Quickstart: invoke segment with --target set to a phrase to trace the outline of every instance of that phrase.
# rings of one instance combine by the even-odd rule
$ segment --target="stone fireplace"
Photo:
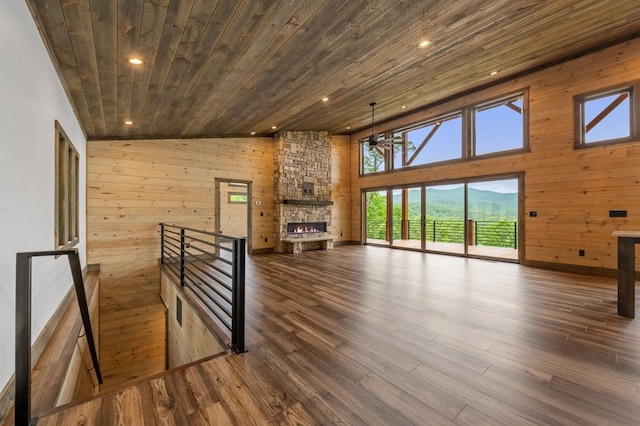
[[[280,133],[276,137],[275,167],[276,241],[275,252],[282,253],[287,251],[288,244],[284,240],[290,241],[295,238],[308,239],[312,236],[318,239],[331,237],[331,157],[331,140],[328,132],[297,131]],[[318,248],[318,241],[304,242],[306,249]],[[292,228],[303,231],[293,233]]]

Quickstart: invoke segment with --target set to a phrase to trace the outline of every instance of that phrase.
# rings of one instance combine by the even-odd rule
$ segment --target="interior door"
[[[229,236],[247,238],[247,249],[250,254],[250,222],[251,200],[251,183],[247,181],[239,181],[220,179],[216,179],[217,206],[216,223],[217,232]]]

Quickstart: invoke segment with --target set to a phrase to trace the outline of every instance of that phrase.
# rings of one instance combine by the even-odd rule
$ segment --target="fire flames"
[[[294,228],[293,228],[291,232],[294,233],[309,233],[320,232],[320,231],[317,227],[309,226],[299,226]]]

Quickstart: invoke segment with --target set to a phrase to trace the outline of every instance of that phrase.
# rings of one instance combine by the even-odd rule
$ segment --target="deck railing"
[[[26,425],[31,424],[31,300],[32,293],[31,272],[31,261],[33,257],[64,256],[68,257],[81,316],[94,369],[98,383],[103,384],[93,335],[81,268],[77,248],[76,249],[62,250],[16,253],[16,303],[15,346],[15,425]]]
[[[220,325],[230,338],[230,347],[239,353],[245,352],[245,269],[246,243],[245,239],[200,230],[161,223],[161,264],[173,272],[179,279],[180,285],[190,290],[207,309],[213,320]]]
[[[495,247],[518,248],[518,223],[513,221],[469,221],[467,226],[472,227],[468,244]],[[463,244],[465,240],[465,222],[452,220],[427,220],[425,224],[425,241]],[[406,220],[407,230],[406,238],[403,239],[401,223],[394,223],[393,240],[421,240],[421,220]],[[367,239],[386,240],[386,220],[367,220]]]

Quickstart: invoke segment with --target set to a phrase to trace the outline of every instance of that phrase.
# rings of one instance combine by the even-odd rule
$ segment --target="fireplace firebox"
[[[304,223],[287,223],[287,235],[295,235],[312,234],[325,233],[327,229],[327,222],[308,222]]]

